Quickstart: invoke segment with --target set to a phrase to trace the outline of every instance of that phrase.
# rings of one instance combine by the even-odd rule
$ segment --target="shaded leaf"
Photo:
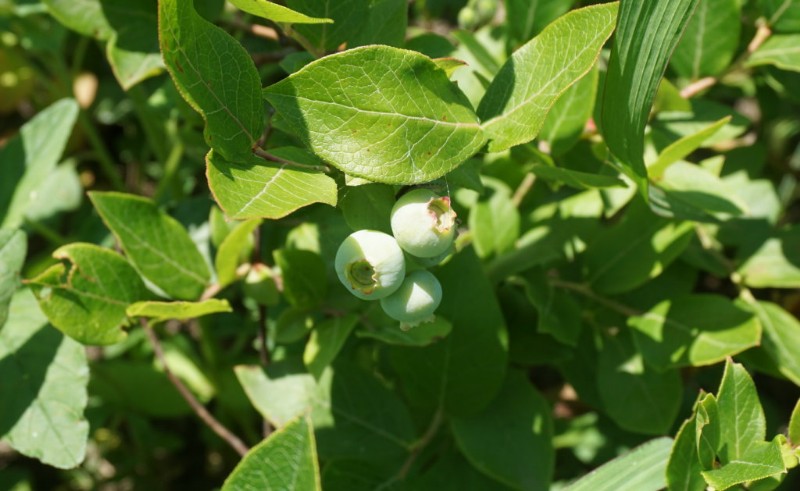
[[[795,0],[760,0],[759,4],[771,27],[774,31],[781,32],[800,32],[800,4]]]
[[[194,109],[202,115],[206,123],[205,138],[209,146],[222,156],[232,160],[249,158],[253,147],[261,136],[265,127],[265,117],[260,95],[261,81],[252,59],[245,49],[225,31],[207,21],[197,14],[190,0],[160,0],[159,5],[159,33],[161,50],[168,70],[181,94]]]
[[[750,309],[756,314],[763,328],[763,333],[761,341],[761,346],[775,363],[780,373],[800,387],[800,323],[795,316],[788,312],[778,305],[770,302],[763,301],[749,302]]]
[[[151,201],[145,198],[128,194],[109,192],[90,192],[89,197],[106,225],[114,234],[131,262],[142,275],[173,298],[191,300],[198,298],[210,280],[210,273],[205,261],[187,232],[179,222],[162,211]]]
[[[306,344],[303,356],[303,360],[308,370],[316,379],[320,378],[325,368],[331,364],[343,346],[358,321],[358,317],[353,313],[348,315],[325,320],[315,325],[310,338]]]
[[[736,303],[722,296],[710,294],[692,294],[661,301],[646,313],[628,318],[628,325],[633,328],[636,342],[648,363],[657,368],[710,365],[757,345],[761,338],[761,326],[756,317]]]
[[[75,467],[84,460],[89,430],[89,425],[83,415],[87,402],[88,365],[84,348],[49,325],[29,290],[20,290],[13,297],[7,323],[0,331],[0,400],[0,438],[21,453],[55,467],[67,469]]]
[[[236,278],[236,270],[239,265],[243,251],[252,250],[252,244],[251,235],[263,222],[259,219],[252,219],[245,222],[238,224],[225,238],[218,248],[215,260],[215,267],[217,274],[217,281],[221,288],[233,282]]]
[[[747,66],[773,65],[783,70],[800,71],[800,34],[792,35],[775,35],[771,37],[748,58]]]
[[[71,133],[79,111],[77,103],[72,99],[61,99],[42,111],[21,127],[18,135],[8,140],[0,150],[0,160],[3,164],[0,168],[0,226],[7,228],[19,227],[26,215],[29,206],[36,201],[38,189],[47,178],[55,169]]]
[[[333,19],[323,18],[311,17],[278,4],[273,3],[265,0],[231,0],[231,3],[243,11],[251,14],[277,23],[300,24],[310,24],[333,23]]]
[[[283,289],[286,298],[293,306],[303,308],[312,308],[318,305],[326,295],[327,289],[327,279],[326,266],[320,255],[311,251],[290,249],[273,250],[273,255],[277,267],[281,270]]]
[[[53,257],[68,261],[68,265],[58,263],[30,281],[33,291],[38,298],[42,310],[53,325],[72,338],[84,344],[112,344],[124,339],[126,335],[120,328],[127,323],[126,309],[130,304],[148,297],[148,293],[137,272],[124,258],[110,250],[86,243],[73,243],[53,251]]]
[[[453,418],[451,425],[457,444],[469,461],[483,473],[515,489],[524,490],[535,490],[546,489],[550,486],[555,458],[552,442],[553,430],[549,404],[530,384],[522,372],[509,371],[503,386],[494,400],[482,412],[467,418]]]
[[[484,145],[484,137],[477,119],[466,98],[433,61],[419,53],[382,46],[367,46],[332,55],[311,63],[282,81],[266,88],[263,93],[296,135],[302,139],[317,155],[348,174],[377,182],[410,184],[431,181],[449,172],[478,151]]]
[[[348,187],[339,204],[345,220],[350,228],[355,231],[363,229],[376,230],[391,234],[390,218],[393,205],[395,201],[394,196],[394,191],[391,186],[379,184],[367,184],[362,186]]]
[[[747,206],[739,200],[727,184],[709,171],[698,165],[682,162],[675,162],[667,168],[658,184],[653,183],[649,189],[651,209],[656,213],[662,216],[676,219],[715,223],[721,220],[744,214]]]
[[[362,329],[355,332],[356,337],[375,339],[387,344],[402,346],[427,346],[440,340],[448,335],[452,329],[452,323],[445,319],[441,315],[437,315],[433,321],[421,324],[411,329],[405,330],[400,329],[396,323],[371,327],[368,329]]]
[[[318,202],[336,206],[337,190],[335,181],[330,177],[321,173],[285,164],[269,163],[252,155],[237,161],[230,161],[213,151],[207,155],[207,175],[210,188],[216,200],[228,216],[235,219],[263,218],[268,219],[282,218],[302,207]],[[301,149],[289,147],[278,149],[270,149],[272,154],[306,165],[319,165],[319,161]]]
[[[668,491],[705,491],[707,485],[701,473],[703,469],[700,463],[696,442],[696,419],[693,415],[683,423],[676,436],[670,453],[666,471],[667,487]]]
[[[521,44],[527,42],[547,25],[568,11],[575,0],[507,0],[506,5],[507,14],[506,18],[509,24],[510,33],[516,43]]]
[[[512,199],[511,189],[502,181],[492,178],[482,178],[482,182],[488,191],[473,207],[469,215],[468,224],[473,236],[473,242],[476,251],[480,257],[487,257],[491,255],[506,252],[512,248],[520,232],[520,215]]]
[[[741,28],[741,13],[740,0],[704,0],[699,3],[694,14],[688,22],[685,31],[672,56],[671,65],[680,76],[695,80],[707,76],[717,76],[729,66],[738,48]]]
[[[186,320],[216,313],[227,312],[233,311],[227,300],[213,299],[208,299],[198,302],[187,302],[183,301],[173,302],[147,301],[132,303],[126,310],[128,316],[135,317],[146,317],[151,318],[156,322],[173,319],[180,320]]]
[[[371,0],[286,0],[286,5],[290,8],[316,18],[329,18],[333,20],[333,24],[305,25],[298,25],[294,29],[304,37],[321,52],[336,50],[340,45],[354,38],[365,28],[369,13]]]
[[[556,156],[562,154],[571,148],[580,138],[587,124],[593,113],[599,80],[599,71],[595,65],[587,74],[570,87],[560,96],[547,114],[539,136],[540,140],[547,142],[551,150],[551,154]]]
[[[754,251],[744,249],[740,251],[740,256],[744,256],[737,271],[742,277],[743,284],[756,288],[796,288],[800,287],[800,227],[792,227],[780,231],[768,238]]]
[[[316,445],[311,424],[307,416],[301,416],[273,433],[268,438],[248,452],[233,471],[226,479],[222,487],[222,491],[261,490],[278,489],[288,491],[321,491],[321,486],[317,458]]]
[[[644,163],[644,131],[657,90],[669,58],[688,22],[699,0],[676,0],[667,2],[648,2],[626,1],[621,4],[603,93],[601,117],[601,127],[606,143],[613,154],[621,160],[623,170],[641,186],[646,186],[647,173]]]
[[[575,10],[563,16],[544,29],[542,33],[515,52],[496,75],[479,104],[478,113],[489,142],[489,151],[493,152],[505,150],[515,145],[528,142],[537,136],[551,107],[566,90],[589,71],[598,57],[602,46],[612,33],[617,12],[618,3],[610,3]]]
[[[582,172],[559,167],[554,167],[543,164],[535,164],[530,168],[533,174],[546,180],[558,183],[562,183],[568,186],[578,189],[589,189],[613,187],[626,187],[625,182],[615,176]]]
[[[19,274],[22,268],[27,252],[27,238],[24,232],[18,230],[4,229],[0,229],[0,329],[5,324],[8,314],[8,306],[20,282]]]

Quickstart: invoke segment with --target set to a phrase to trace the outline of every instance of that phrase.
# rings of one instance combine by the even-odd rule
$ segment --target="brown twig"
[[[250,449],[234,434],[212,415],[208,411],[195,397],[176,375],[172,372],[167,364],[162,346],[157,336],[153,330],[143,318],[141,323],[150,342],[157,358],[162,365],[167,376],[183,398],[189,405],[195,413],[206,425],[233,448],[239,455],[244,456]]]
[[[419,440],[414,443],[406,460],[396,475],[389,480],[384,486],[405,479],[414,463],[423,449],[428,446],[436,435],[444,420],[444,415],[441,406],[436,412],[424,435]]]

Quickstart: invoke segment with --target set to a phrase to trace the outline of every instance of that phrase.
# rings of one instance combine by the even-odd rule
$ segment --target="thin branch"
[[[265,160],[302,169],[311,170],[326,173],[330,173],[330,168],[323,165],[313,165],[305,164],[286,159],[283,158],[270,153],[260,148],[254,148],[253,153],[257,156]]]
[[[524,198],[530,190],[535,182],[536,178],[534,174],[529,172],[524,176],[523,180],[515,191],[512,198],[512,202],[517,209],[520,205]]]
[[[759,25],[753,38],[750,42],[745,52],[732,64],[728,68],[724,73],[715,77],[708,77],[702,78],[684,87],[680,92],[681,96],[688,99],[715,85],[725,76],[736,70],[740,69],[754,52],[771,36],[772,32],[768,24],[764,23]]]
[[[207,300],[216,296],[223,288],[219,283],[215,283],[208,286],[201,296],[199,301]],[[244,263],[237,268],[235,272],[236,280],[243,278],[246,276],[251,267],[250,263]]]
[[[171,382],[200,419],[213,431],[221,438],[229,444],[239,455],[244,456],[250,449],[242,442],[243,441],[229,430],[211,414],[194,396],[175,374],[170,369],[166,362],[162,346],[156,334],[146,321],[142,320],[141,323],[159,361],[162,365],[166,374]]]
[[[550,283],[555,287],[569,290],[580,294],[608,308],[628,317],[640,316],[644,314],[643,312],[603,296],[599,295],[592,290],[588,285],[565,281],[555,278],[551,278]]]
[[[397,474],[384,484],[381,489],[386,488],[398,481],[404,480],[407,476],[412,466],[423,449],[429,445],[438,432],[444,420],[444,415],[441,406],[436,412],[424,435],[412,445],[410,453]]]

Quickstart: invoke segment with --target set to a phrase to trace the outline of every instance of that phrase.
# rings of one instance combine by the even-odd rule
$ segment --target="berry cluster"
[[[342,284],[356,297],[366,300],[378,300],[387,315],[401,322],[401,327],[408,328],[433,319],[442,297],[442,288],[435,276],[424,268],[438,265],[452,252],[456,226],[456,213],[451,209],[449,197],[441,197],[426,189],[415,189],[402,196],[393,207],[391,214],[391,227],[393,236],[375,230],[360,230],[353,233],[344,240],[338,249],[335,260],[335,269]],[[407,273],[407,254],[415,265],[422,267]]]

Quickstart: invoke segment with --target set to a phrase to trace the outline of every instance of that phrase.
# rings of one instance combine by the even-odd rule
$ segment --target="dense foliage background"
[[[800,9],[799,0],[622,0],[621,4],[570,0],[230,0],[0,0],[0,489],[65,489],[498,490],[797,489],[800,377]],[[420,185],[450,198],[459,218],[455,252],[431,269],[445,292],[435,321],[404,331],[374,303],[352,297],[337,280],[333,259],[342,240],[355,230],[389,231],[389,215],[397,197]]]

